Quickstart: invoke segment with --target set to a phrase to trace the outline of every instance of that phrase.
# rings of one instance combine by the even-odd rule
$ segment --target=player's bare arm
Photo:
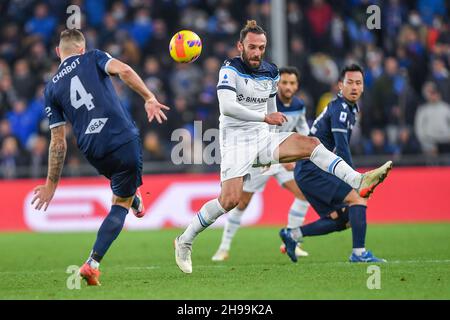
[[[67,148],[65,133],[65,126],[63,125],[51,129],[51,139],[49,149],[49,158],[47,179],[46,184],[37,186],[34,190],[34,195],[32,202],[32,206],[37,201],[35,209],[39,210],[43,207],[45,212],[49,204],[53,197],[59,181],[64,164]]]
[[[154,94],[148,89],[143,81],[137,73],[128,65],[116,59],[112,59],[107,68],[108,73],[112,75],[118,75],[122,81],[124,81],[131,89],[137,93],[144,99],[145,103],[145,109],[147,113],[149,122],[151,122],[155,117],[159,124],[168,119],[164,113],[163,110],[169,110],[170,108],[158,102]]]

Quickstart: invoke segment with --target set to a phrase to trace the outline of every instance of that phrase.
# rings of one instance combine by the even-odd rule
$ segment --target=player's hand
[[[264,122],[268,123],[270,125],[276,125],[281,126],[283,123],[288,121],[286,116],[283,113],[279,112],[275,112],[265,116]]]
[[[36,210],[41,210],[43,207],[45,212],[46,211],[50,202],[54,196],[55,190],[54,188],[46,184],[47,185],[41,185],[37,186],[34,190],[34,196],[31,202],[31,206],[32,205],[37,201],[36,205],[34,206]]]
[[[146,110],[149,122],[151,122],[155,117],[159,124],[168,119],[164,113],[163,110],[170,110],[170,108],[158,102],[158,100],[154,97],[153,97],[145,101],[145,110]]]
[[[289,163],[282,163],[282,166],[288,171],[293,171],[295,168],[295,163],[291,162]]]

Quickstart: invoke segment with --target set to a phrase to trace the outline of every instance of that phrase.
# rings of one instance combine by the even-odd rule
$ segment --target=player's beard
[[[295,94],[291,91],[286,90],[284,91],[280,90],[280,95],[283,99],[284,100],[291,100],[294,95]]]
[[[254,70],[259,68],[261,64],[263,57],[263,55],[261,55],[260,59],[259,59],[256,57],[251,57],[251,59],[248,57],[246,52],[244,48],[243,50],[242,54],[242,58],[244,62],[249,68],[254,69]],[[253,66],[250,62],[251,61],[256,62],[255,59],[259,60],[258,61],[258,62],[257,66]]]

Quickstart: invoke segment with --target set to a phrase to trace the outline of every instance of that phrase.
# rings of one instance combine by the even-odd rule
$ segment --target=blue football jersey
[[[282,132],[290,132],[294,131],[294,130],[303,135],[308,135],[309,131],[309,127],[306,120],[306,108],[303,100],[295,96],[294,95],[289,105],[285,105],[280,99],[277,94],[276,99],[277,111],[283,113],[287,117],[288,121],[284,123],[281,127],[277,127],[278,130]]]
[[[338,94],[335,100],[331,101],[322,113],[315,120],[310,130],[310,135],[317,137],[328,150],[333,151],[350,165],[352,166],[352,162],[349,144],[353,128],[356,122],[356,116],[359,110],[358,105],[356,104],[351,104],[345,100],[341,94]]]
[[[67,119],[71,124],[80,149],[87,157],[97,159],[101,158],[122,145],[138,137],[139,133],[129,114],[121,104],[106,69],[112,57],[108,54],[99,50],[94,50],[84,54],[71,56],[65,59],[59,67],[57,72],[48,82],[45,89],[45,110],[49,120],[50,129],[65,124]]]

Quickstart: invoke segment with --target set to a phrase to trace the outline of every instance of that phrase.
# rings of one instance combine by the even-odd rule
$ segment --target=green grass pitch
[[[370,275],[367,271],[368,264],[351,264],[347,262],[351,249],[351,231],[347,231],[320,237],[307,238],[304,247],[311,255],[294,264],[279,252],[278,227],[241,228],[235,238],[229,260],[223,263],[212,262],[211,258],[220,242],[221,229],[206,230],[195,241],[193,255],[193,274],[184,275],[175,264],[172,240],[181,230],[169,229],[154,231],[130,232],[124,231],[115,242],[102,263],[102,287],[87,287],[83,281],[80,290],[67,288],[67,280],[70,275],[66,271],[69,265],[80,265],[86,258],[95,239],[95,233],[49,234],[25,233],[0,233],[0,299],[249,299],[253,300],[268,299],[450,299],[450,223],[429,224],[369,225],[367,236],[367,247],[373,250],[375,254],[388,260],[388,264],[380,264],[380,289],[367,289],[367,280]]]

